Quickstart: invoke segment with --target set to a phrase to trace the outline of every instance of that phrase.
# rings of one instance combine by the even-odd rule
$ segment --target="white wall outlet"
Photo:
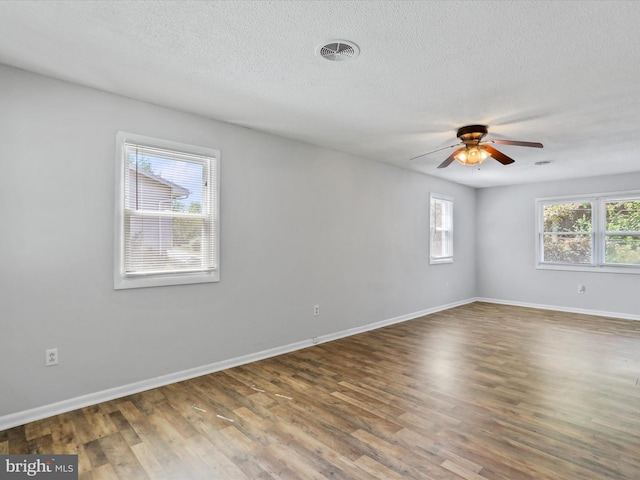
[[[585,285],[579,285],[578,288],[577,292],[580,294],[584,294],[586,292],[586,288]]]
[[[320,306],[316,304],[316,305],[313,306],[313,315],[315,316],[319,316],[320,312]]]
[[[49,349],[45,350],[45,366],[52,366],[57,365],[59,360],[58,355],[58,349],[56,348],[51,348],[53,349]]]

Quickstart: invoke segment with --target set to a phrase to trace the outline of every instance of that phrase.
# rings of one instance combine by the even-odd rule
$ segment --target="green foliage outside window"
[[[606,202],[606,220],[605,263],[640,265],[640,201],[617,201],[617,202]],[[626,233],[626,235],[612,235],[612,233]]]
[[[591,203],[567,203],[548,205],[544,205],[544,234],[543,238],[544,252],[544,261],[558,263],[581,264],[590,264],[592,260],[592,244],[591,240],[592,222],[592,212]]]
[[[594,230],[593,225],[592,202],[566,203],[544,205],[543,210],[543,245],[545,262],[573,264],[592,264]],[[605,201],[605,230],[602,234],[605,264],[640,265],[640,200]]]
[[[199,219],[181,218],[175,218],[172,225],[173,241],[175,246],[187,249],[194,252],[200,252],[202,239],[202,223]],[[190,213],[201,213],[201,204],[198,202],[192,202],[186,210]],[[180,207],[176,206],[176,211],[185,211],[184,206]]]
[[[592,229],[592,212],[591,203],[567,203],[547,205],[544,206],[544,232],[581,232],[590,233]]]

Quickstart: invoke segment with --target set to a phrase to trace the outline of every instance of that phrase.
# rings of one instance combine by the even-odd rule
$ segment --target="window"
[[[581,202],[555,203],[542,205],[544,218],[542,237],[543,247],[542,262],[572,264],[591,264],[593,260],[593,238],[594,234],[592,226],[592,203],[588,201]]]
[[[116,214],[114,287],[118,289],[219,281],[219,150],[182,144],[120,132],[117,137],[116,180]]]
[[[430,264],[453,263],[453,199],[449,197],[436,194],[431,194],[430,199]]]
[[[640,273],[640,194],[601,194],[593,197],[574,198],[537,199],[538,240],[537,245],[537,263],[539,268],[572,269],[595,269],[611,272],[625,272]]]
[[[603,212],[603,264],[608,265],[632,265],[640,267],[640,196],[635,198],[603,200],[601,208]]]

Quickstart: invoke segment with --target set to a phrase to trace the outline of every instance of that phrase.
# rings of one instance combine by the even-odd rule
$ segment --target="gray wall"
[[[602,193],[640,189],[640,172],[630,174],[494,188],[478,189],[477,194],[477,221],[478,227],[477,260],[477,297],[522,303],[561,307],[565,309],[586,310],[619,314],[632,317],[640,315],[640,275],[590,272],[536,270],[535,263],[536,226],[535,221],[535,199],[541,197]],[[578,285],[586,285],[585,294],[577,294]]]
[[[0,210],[3,216],[0,243],[0,417],[92,393],[233,358],[475,297],[475,247],[468,239],[475,235],[474,189],[333,151],[0,66]],[[119,130],[221,149],[221,283],[113,291],[114,156],[115,134]],[[430,266],[428,262],[428,198],[431,191],[455,197],[455,264]],[[44,349],[59,348],[60,365],[44,368]],[[312,317],[312,304],[321,304],[321,317]]]

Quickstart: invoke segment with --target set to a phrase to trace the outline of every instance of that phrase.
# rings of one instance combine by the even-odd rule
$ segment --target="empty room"
[[[132,1],[0,0],[0,447],[0,479],[146,480],[235,479],[636,480],[640,478],[640,53],[640,2],[626,1]]]

